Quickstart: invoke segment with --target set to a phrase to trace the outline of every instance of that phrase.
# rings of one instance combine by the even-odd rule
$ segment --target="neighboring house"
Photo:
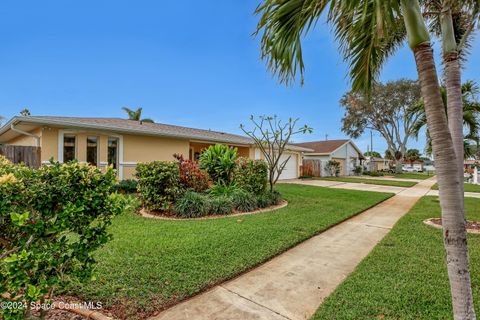
[[[367,156],[365,161],[364,162],[364,166],[366,170],[371,171],[383,171],[388,170],[391,168],[393,161],[391,160],[386,159],[372,156]]]
[[[301,143],[296,143],[295,145],[300,147],[312,149],[312,152],[305,152],[303,159],[306,160],[320,160],[320,168],[321,176],[328,175],[325,167],[328,161],[334,160],[340,163],[340,175],[353,175],[355,167],[361,165],[361,162],[364,158],[360,149],[350,140],[346,139],[340,140],[333,140],[317,141]]]
[[[197,129],[179,126],[155,123],[143,123],[138,121],[115,118],[92,118],[33,116],[24,117],[18,116],[13,118],[0,129],[0,144],[20,145],[41,147],[41,158],[42,164],[47,164],[51,158],[60,162],[64,162],[75,159],[83,163],[90,163],[99,167],[111,165],[116,169],[119,179],[133,178],[137,163],[159,160],[166,161],[174,161],[173,154],[178,153],[190,159],[197,159],[201,152],[210,145],[220,143],[236,147],[240,156],[256,159],[263,157],[259,149],[255,147],[253,140],[247,137],[215,131]],[[302,156],[302,152],[312,150],[298,146],[292,145],[287,147],[284,158],[291,156],[280,179],[290,179],[299,177]]]

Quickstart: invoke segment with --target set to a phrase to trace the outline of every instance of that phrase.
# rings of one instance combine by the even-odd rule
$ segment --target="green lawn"
[[[317,179],[322,180],[335,181],[353,183],[361,183],[379,185],[393,186],[404,187],[409,187],[413,186],[418,183],[417,182],[405,181],[383,180],[381,178],[377,179],[371,179],[352,177],[323,177],[319,178],[314,178]]]
[[[480,192],[480,185],[473,184],[469,183],[464,183],[464,192]],[[434,184],[431,189],[434,190],[438,190],[438,184]]]
[[[185,221],[171,221],[146,219],[133,214],[123,214],[115,219],[111,229],[114,239],[97,253],[98,265],[96,273],[96,281],[66,289],[63,293],[73,295],[85,301],[102,301],[117,317],[131,319],[143,317],[197,293],[247,270],[326,229],[327,228],[388,198],[392,194],[323,188],[297,185],[279,185],[278,189],[289,202],[288,206],[273,212],[209,220]]]
[[[433,176],[435,174],[429,173],[422,173],[408,172],[405,172],[401,173],[386,173],[385,176],[391,176],[397,178],[409,179],[413,179],[424,180],[429,178]]]
[[[400,220],[392,230],[357,268],[337,289],[332,295],[328,297],[312,319],[452,319],[451,302],[445,260],[441,230],[422,224],[424,219],[432,217],[440,217],[440,211],[437,197],[423,197],[410,212]],[[469,235],[469,243],[471,263],[471,270],[476,310],[480,310],[480,235]],[[480,220],[480,199],[466,198],[465,205],[468,219],[475,220]]]

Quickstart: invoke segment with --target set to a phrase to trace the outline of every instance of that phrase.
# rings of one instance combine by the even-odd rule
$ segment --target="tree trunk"
[[[457,51],[457,47],[451,9],[447,7],[443,11],[441,18],[442,43],[444,58],[446,84],[448,124],[454,147],[457,158],[457,169],[461,184],[462,194],[463,195],[464,156],[463,116],[463,105],[461,85],[461,74],[459,56]]]
[[[454,319],[476,319],[473,302],[469,269],[469,263],[463,204],[463,193],[460,185],[464,182],[459,180],[457,161],[453,143],[448,128],[447,120],[438,82],[432,49],[429,43],[423,43],[413,48],[425,106],[428,128],[431,137],[439,188],[440,203],[442,211],[443,237],[447,260],[447,266],[451,290]]]
[[[460,180],[454,146],[448,127],[447,118],[441,95],[429,33],[421,12],[419,0],[401,0],[404,21],[407,32],[409,44],[414,53],[421,89],[422,96],[424,100],[428,130],[431,137],[439,188],[440,203],[442,211],[443,237],[446,254],[447,267],[451,291],[454,320],[476,319],[473,302],[469,269],[469,259],[463,207],[463,194],[460,184],[464,182]]]
[[[448,125],[452,139],[457,159],[457,168],[460,181],[463,182],[464,176],[464,147],[463,124],[463,105],[461,87],[461,74],[458,53],[453,52],[444,57],[446,82],[447,102]],[[463,194],[464,188],[463,183],[461,183],[460,186]]]

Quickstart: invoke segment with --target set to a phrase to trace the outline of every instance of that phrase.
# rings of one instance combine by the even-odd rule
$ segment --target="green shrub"
[[[234,209],[234,205],[232,200],[230,197],[224,196],[210,196],[209,201],[210,201],[209,205],[210,211],[211,214],[220,215],[224,215],[232,213]]]
[[[257,209],[257,200],[255,196],[255,195],[242,189],[238,189],[232,194],[231,198],[233,202],[234,206],[235,209],[239,211],[245,212],[252,211],[256,209]]]
[[[207,196],[202,194],[191,191],[187,191],[176,201],[175,205],[174,210],[177,216],[185,218],[194,218],[204,216],[208,214],[210,209],[210,202]]]
[[[238,156],[237,148],[232,148],[222,144],[217,144],[211,146],[204,151],[201,155],[199,161],[201,169],[205,170],[209,175],[211,180],[216,184],[222,183],[227,185],[231,183],[232,179],[232,174],[236,165],[236,160]]]
[[[209,194],[213,196],[225,196],[229,197],[235,192],[239,189],[235,184],[227,185],[221,183],[219,184],[213,185],[208,191]]]
[[[109,168],[104,172],[92,166],[72,161],[67,164],[54,162],[37,170],[20,165],[13,165],[0,157],[0,237],[2,241],[0,245],[0,291],[1,301],[8,301],[8,296],[14,296],[16,301],[35,302],[49,297],[49,291],[64,285],[67,280],[74,279],[82,281],[92,278],[92,271],[95,265],[94,252],[111,238],[107,231],[113,217],[127,209],[129,202],[123,195],[110,192],[116,180],[114,169]],[[24,308],[1,308],[0,319],[22,319],[26,313]]]
[[[339,176],[339,175],[341,171],[341,163],[335,160],[329,160],[326,164],[324,170],[331,176]]]
[[[267,191],[257,195],[257,206],[260,208],[264,208],[275,205],[280,204],[282,200],[282,196],[279,192],[274,190],[273,192]]]
[[[383,176],[383,173],[376,171],[364,171],[363,174],[364,175],[376,177]]]
[[[264,208],[268,207],[272,205],[272,197],[271,197],[269,192],[264,192],[262,193],[257,195],[257,206],[260,208]]]
[[[136,180],[130,179],[126,179],[119,182],[112,187],[112,191],[126,194],[131,193],[136,193],[137,191],[137,187],[138,183]]]
[[[155,162],[143,163],[138,164],[136,168],[136,176],[138,180],[138,191],[144,207],[151,210],[167,210],[171,208],[176,198],[180,196],[182,192],[182,189],[180,184],[178,163],[171,161],[153,161]]]
[[[281,203],[283,199],[283,198],[280,192],[274,190],[271,192],[269,192],[269,194],[271,198],[271,204],[273,205],[277,205]]]
[[[354,174],[357,175],[361,175],[363,171],[363,167],[361,166],[355,166],[353,172],[354,170]]]
[[[263,160],[253,160],[246,158],[242,157],[237,160],[237,164],[233,176],[234,181],[238,187],[255,194],[263,193],[267,189],[268,176],[268,168],[267,163]]]

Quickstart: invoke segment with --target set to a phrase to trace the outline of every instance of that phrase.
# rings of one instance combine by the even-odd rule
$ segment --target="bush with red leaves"
[[[179,165],[180,179],[181,184],[185,190],[192,190],[196,192],[202,192],[208,189],[208,177],[206,173],[200,169],[198,165],[195,161],[189,160],[184,159],[183,155],[179,154],[174,154],[173,157],[177,160]]]

